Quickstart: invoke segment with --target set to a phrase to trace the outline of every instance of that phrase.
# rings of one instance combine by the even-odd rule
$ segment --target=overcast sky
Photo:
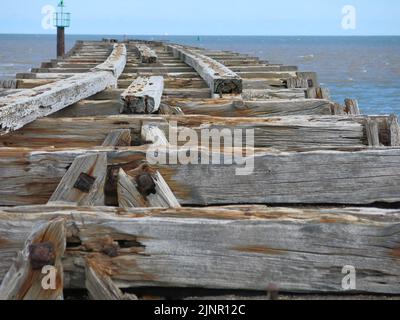
[[[281,1],[271,0],[168,0],[64,0],[72,16],[72,25],[67,32],[71,34],[87,34],[172,35],[400,35],[400,0],[287,0]],[[54,33],[54,30],[47,30],[42,27],[43,14],[41,9],[46,5],[57,5],[57,0],[0,0],[0,33]],[[356,10],[356,29],[342,29],[342,10],[345,5],[352,5]]]

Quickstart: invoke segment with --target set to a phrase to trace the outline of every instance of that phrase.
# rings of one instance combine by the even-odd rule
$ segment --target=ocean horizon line
[[[313,35],[309,34],[305,35],[284,35],[286,34],[278,35],[255,35],[257,34],[241,35],[238,34],[234,35],[228,35],[222,34],[218,35],[204,34],[119,34],[97,33],[67,33],[66,36],[118,36],[122,37],[127,36],[152,37],[215,37],[327,37],[346,38],[363,37],[361,38],[372,37],[400,37],[400,33],[399,35],[382,34],[382,35],[345,35]],[[54,33],[1,33],[0,31],[0,35],[19,35],[50,36],[54,36],[56,35],[55,31]]]

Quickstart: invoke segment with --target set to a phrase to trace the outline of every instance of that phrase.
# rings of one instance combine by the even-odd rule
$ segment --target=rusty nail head
[[[102,250],[102,253],[110,257],[110,258],[114,258],[118,256],[118,249],[119,249],[117,245],[116,245],[108,244],[110,245],[105,245]]]
[[[139,175],[138,175],[136,179],[136,182],[138,186],[138,191],[144,196],[148,196],[151,194],[155,194],[156,192],[156,186],[152,177],[149,173],[143,173]]]
[[[54,244],[50,242],[46,242],[42,243],[29,245],[29,258],[31,266],[33,270],[39,270],[48,265],[54,265],[55,263],[55,253]]]

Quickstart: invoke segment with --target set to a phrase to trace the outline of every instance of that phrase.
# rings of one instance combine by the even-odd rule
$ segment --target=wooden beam
[[[400,145],[400,129],[397,116],[396,115],[392,115],[388,117],[371,117],[365,119],[365,127],[369,146],[374,147],[380,147],[384,146],[389,147],[396,147]]]
[[[50,222],[40,223],[35,225],[31,225],[32,230],[26,241],[23,250],[18,253],[16,258],[9,271],[3,278],[0,289],[0,300],[63,300],[63,267],[62,260],[66,247],[66,240],[65,217],[57,218],[53,220],[49,217]],[[5,233],[2,232],[2,238]]]
[[[81,148],[95,146],[107,146],[113,144],[119,144],[119,146],[131,146],[130,141],[141,135],[141,120],[151,120],[150,116],[140,116],[134,117],[127,115],[112,116],[69,118],[45,118],[39,119],[19,130],[4,136],[0,136],[0,147],[26,147],[35,148],[52,146],[56,148],[74,147]],[[160,118],[155,116],[155,120]],[[96,107],[95,103],[92,108]]]
[[[305,98],[305,93],[304,89],[300,89],[247,89],[243,90],[242,95],[243,100],[251,101],[252,100],[261,100],[276,99],[274,100],[281,99],[287,100],[296,99],[300,99]]]
[[[360,114],[360,110],[358,105],[358,101],[354,99],[345,99],[345,107],[346,105],[345,111],[346,113],[354,115],[358,115]]]
[[[366,129],[367,139],[369,146],[374,147],[380,147],[379,134],[378,122],[374,119],[367,119],[366,122],[365,127]]]
[[[22,92],[22,89],[0,89],[0,97],[4,97],[9,95],[12,94]]]
[[[175,45],[171,45],[167,47],[173,52],[174,56],[179,58],[190,66],[194,68],[208,85],[214,94],[241,94],[243,87],[241,78],[231,70],[213,59],[181,46]]]
[[[136,183],[127,175],[123,169],[119,169],[118,178],[117,190],[119,206],[123,208],[137,208],[150,207],[146,199],[138,190]]]
[[[391,115],[388,121],[388,128],[390,135],[390,146],[395,147],[400,146],[400,128],[398,120],[398,117],[395,115]]]
[[[127,115],[74,118],[43,118],[12,134],[0,137],[0,146],[38,148],[48,147],[61,148],[107,146],[130,146],[132,141],[136,141],[140,143],[151,142],[155,136],[159,136],[160,129],[168,136],[168,122],[176,121],[180,129],[189,128],[197,131],[200,137],[202,129],[232,130],[239,129],[244,130],[249,129],[254,130],[254,147],[271,147],[281,150],[294,150],[333,149],[341,147],[361,147],[369,145],[365,132],[367,128],[367,120],[378,121],[377,141],[384,146],[397,146],[395,137],[398,137],[398,119],[387,116],[370,117],[366,116],[351,117],[345,116],[294,116],[261,118],[225,117],[215,117],[203,115],[182,115],[179,107],[170,107],[162,105],[161,111],[170,114],[157,116],[141,115],[134,117]],[[177,113],[177,117],[170,113]]]
[[[180,107],[185,114],[192,114],[207,115],[223,117],[265,117],[278,116],[301,115],[330,115],[335,114],[334,103],[328,100],[316,99],[295,99],[257,100],[243,101],[239,99],[204,99],[200,100],[186,99],[166,99],[162,102],[168,105],[176,107]],[[344,107],[339,106],[336,110],[342,110],[343,115]]]
[[[279,71],[275,72],[259,71],[237,71],[237,75],[244,79],[282,79],[282,82],[284,79],[288,79],[294,76],[296,72],[283,72]],[[241,70],[245,70],[247,69],[243,69]]]
[[[129,129],[118,129],[120,130],[115,130],[109,133],[106,138],[102,145],[103,147],[116,146],[131,146],[132,140],[131,134],[131,130]]]
[[[209,90],[206,92],[211,92],[210,91],[207,85],[202,79],[198,77],[192,78],[178,78],[174,77],[176,78],[164,78],[164,88],[169,90],[176,89],[191,89],[196,92],[196,89],[207,89]],[[122,89],[128,88],[132,83],[132,81],[130,80],[122,80],[118,81],[118,87]],[[157,73],[155,76],[159,76]],[[210,97],[210,94],[207,96]]]
[[[135,45],[139,53],[140,58],[142,63],[149,64],[153,64],[158,62],[158,57],[155,51],[153,50],[148,46],[144,44],[137,44]]]
[[[22,239],[26,238],[34,224],[55,217],[65,217],[67,221],[68,247],[64,261],[66,279],[65,288],[85,288],[85,260],[88,254],[95,254],[97,265],[106,265],[109,277],[117,283],[119,288],[158,287],[245,290],[267,291],[271,284],[275,284],[281,292],[301,293],[382,294],[400,294],[399,277],[400,214],[398,210],[389,210],[369,208],[271,208],[260,206],[245,207],[157,209],[145,209],[50,207],[26,207],[2,208],[0,212],[0,228],[3,232],[0,253],[0,280],[4,270],[12,264],[12,258],[6,254],[22,244]],[[342,282],[347,273],[343,273],[344,266],[354,266],[356,274],[356,289],[352,291],[343,291]],[[117,245],[110,250],[109,241]]]
[[[39,118],[49,115],[90,96],[111,86],[116,85],[116,82],[126,63],[126,49],[124,45],[117,45],[110,56],[104,63],[93,69],[93,72],[89,72],[81,75],[77,75],[57,82],[21,92],[0,99],[0,134],[5,134],[11,131],[14,131]]]
[[[0,80],[0,89],[17,89],[17,80],[12,79],[10,80]]]
[[[248,149],[244,154],[242,149],[236,150],[225,149],[224,153],[215,151],[211,153],[207,150],[190,147],[191,152],[197,152],[199,161],[208,161],[211,165],[191,164],[168,164],[172,161],[154,166],[164,178],[181,205],[266,204],[350,204],[395,203],[400,202],[400,191],[393,187],[400,183],[400,148],[386,149],[340,148],[341,151],[284,152],[268,149]],[[5,170],[0,170],[0,205],[42,204],[47,202],[75,157],[106,152],[109,165],[121,167],[126,171],[132,170],[147,159],[149,147],[131,147],[118,149],[112,148],[95,148],[87,150],[65,149],[36,150],[0,148],[0,164]],[[180,148],[179,152],[165,153],[166,159],[187,159],[188,148]],[[225,159],[230,160],[233,152],[241,152],[243,158],[236,158],[233,164],[223,164]],[[164,155],[162,149],[159,154],[159,159],[163,159]],[[216,163],[219,158],[221,164]]]
[[[311,88],[308,88],[305,92],[306,98],[311,99],[323,99],[330,100],[329,90],[325,88],[315,87]]]
[[[49,205],[60,204],[64,204],[86,206],[100,206],[104,205],[104,188],[107,171],[107,157],[105,153],[99,154],[86,155],[77,157],[72,164],[48,202]]]
[[[118,195],[119,205],[124,208],[158,207],[171,208],[179,208],[180,204],[159,172],[150,168],[148,165],[143,165],[129,173],[134,177],[128,176],[123,169],[120,169],[118,177],[119,178],[118,185]]]
[[[153,146],[165,146],[169,145],[169,142],[164,133],[153,120],[149,119],[152,123],[148,124],[145,122],[143,123],[141,131],[141,137],[143,142],[145,143],[149,143]]]
[[[160,106],[159,113],[161,115],[184,115],[183,111],[180,109],[182,108],[169,106],[167,105],[162,103]]]
[[[140,77],[134,80],[132,84],[121,94],[122,101],[124,102],[124,106],[121,111],[121,113],[135,114],[140,113],[145,113],[149,114],[157,112],[160,106],[161,98],[163,94],[164,86],[164,78],[160,76],[153,76],[151,77]]]
[[[138,300],[137,296],[130,294],[125,294],[118,288],[114,282],[110,277],[107,272],[107,265],[103,262],[107,259],[104,256],[99,259],[96,258],[96,255],[91,255],[91,257],[86,259],[85,272],[86,279],[85,283],[91,300],[111,301],[116,300]]]
[[[176,208],[180,207],[180,204],[160,173],[146,164],[143,164],[129,172],[133,179],[128,177],[122,168],[119,172],[118,193],[119,202],[121,206],[126,208],[133,207],[157,207]],[[144,124],[142,127],[142,140],[147,143],[151,143],[151,147],[156,148],[160,146],[166,146],[170,144],[164,134],[156,125]]]

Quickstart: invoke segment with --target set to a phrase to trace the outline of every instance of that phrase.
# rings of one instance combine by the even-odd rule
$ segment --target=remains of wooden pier
[[[91,299],[135,300],[143,297],[131,294],[140,288],[207,289],[211,296],[215,290],[262,293],[272,285],[284,293],[400,295],[400,131],[396,116],[361,116],[356,100],[347,100],[342,104],[331,101],[327,90],[320,87],[315,73],[298,71],[296,67],[271,64],[256,57],[225,51],[216,51],[158,42],[136,41],[105,41],[79,41],[65,57],[47,62],[28,73],[18,74],[15,81],[1,83],[0,106],[0,299],[63,299],[63,289],[86,289]],[[177,134],[189,128],[198,133],[204,128],[222,130],[254,130],[254,146],[244,149],[227,146],[221,138],[221,150],[206,150],[201,144],[188,146],[185,142],[174,142],[170,124],[175,122]],[[183,156],[190,150],[197,152],[199,158],[223,158],[230,150],[246,152],[246,159],[255,165],[250,175],[237,175],[240,164],[148,163],[148,153],[157,146],[167,158]],[[347,292],[342,285],[344,266],[355,266],[357,287]],[[56,269],[55,289],[45,289],[42,284],[44,266]]]

